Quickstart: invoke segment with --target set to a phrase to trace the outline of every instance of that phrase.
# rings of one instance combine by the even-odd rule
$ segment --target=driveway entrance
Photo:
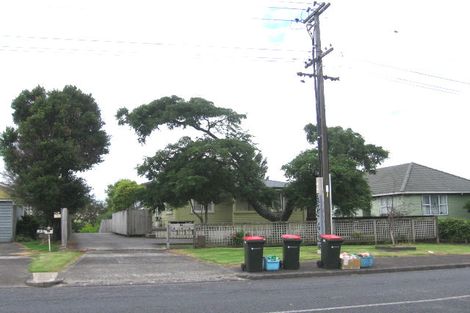
[[[125,237],[107,233],[99,233],[95,234],[72,234],[72,243],[75,247],[88,251],[78,261],[67,270],[61,274],[65,284],[78,286],[89,285],[153,284],[161,283],[215,281],[231,279],[239,280],[232,270],[216,265],[204,263],[189,257],[173,253],[169,250],[165,250],[162,245],[157,245],[155,238],[151,239],[145,238]]]
[[[158,245],[155,239],[142,237],[130,237],[122,236],[112,233],[73,233],[70,242],[71,246],[80,250],[96,250],[101,251],[124,250],[157,250],[164,248],[160,245]]]

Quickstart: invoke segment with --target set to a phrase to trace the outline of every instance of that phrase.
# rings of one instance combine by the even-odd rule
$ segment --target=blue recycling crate
[[[372,267],[374,263],[374,259],[373,256],[369,256],[367,257],[360,257],[360,266],[361,268],[365,268]]]
[[[274,256],[266,256],[268,257],[263,257],[263,266],[264,270],[269,271],[278,271],[280,268],[280,260],[278,257]]]

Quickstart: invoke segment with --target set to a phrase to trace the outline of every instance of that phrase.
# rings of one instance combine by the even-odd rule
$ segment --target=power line
[[[190,46],[198,48],[233,50],[242,50],[266,52],[277,52],[300,53],[308,53],[308,50],[287,49],[267,47],[252,47],[232,46],[218,45],[206,44],[208,45],[185,43],[179,44],[167,42],[136,41],[118,40],[113,40],[90,38],[57,37],[45,36],[17,35],[0,35],[3,37],[17,39],[21,39],[45,41],[53,41],[84,42],[96,44],[106,44],[129,45],[139,45],[159,47],[165,46],[174,47]]]
[[[26,46],[1,45],[0,47],[0,51],[31,53],[40,53],[53,52],[74,54],[77,53],[89,53],[100,56],[105,55],[123,56],[124,55],[134,55],[139,53],[136,51],[120,51],[108,50],[90,49],[51,47]],[[271,63],[289,63],[298,62],[300,58],[292,57],[281,57],[253,55],[223,55],[219,54],[215,55],[204,55],[200,53],[195,53],[190,56],[200,59],[207,58],[215,59],[216,58],[228,59],[226,58],[239,59],[244,59],[256,61],[261,61]]]
[[[459,80],[451,78],[441,76],[433,74],[423,72],[410,69],[403,68],[391,65],[384,64],[371,61],[367,61],[365,60],[363,61],[377,66],[389,68],[396,70],[407,72],[415,74],[439,79],[458,83],[468,85],[470,85],[470,82],[466,81]]]

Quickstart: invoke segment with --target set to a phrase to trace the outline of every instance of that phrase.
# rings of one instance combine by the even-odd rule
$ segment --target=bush
[[[98,224],[94,225],[87,223],[89,224],[85,224],[79,231],[81,233],[97,233],[99,229],[99,225]]]
[[[32,240],[37,238],[37,230],[39,227],[40,223],[37,217],[35,217],[31,215],[24,215],[21,219],[17,221],[16,228],[16,232],[17,240],[25,241]]]
[[[243,244],[243,239],[245,236],[249,236],[249,234],[244,232],[245,231],[239,231],[237,232],[236,232],[231,236],[232,242],[234,246],[242,246]]]
[[[439,219],[439,238],[445,241],[454,242],[463,242],[468,243],[470,239],[470,220],[459,219],[455,218],[448,218],[446,219]]]

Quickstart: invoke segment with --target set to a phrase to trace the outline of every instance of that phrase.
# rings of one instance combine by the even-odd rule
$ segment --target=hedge
[[[448,218],[444,219],[439,219],[439,238],[444,241],[460,243],[464,242],[467,243],[470,241],[470,220],[453,218]]]

